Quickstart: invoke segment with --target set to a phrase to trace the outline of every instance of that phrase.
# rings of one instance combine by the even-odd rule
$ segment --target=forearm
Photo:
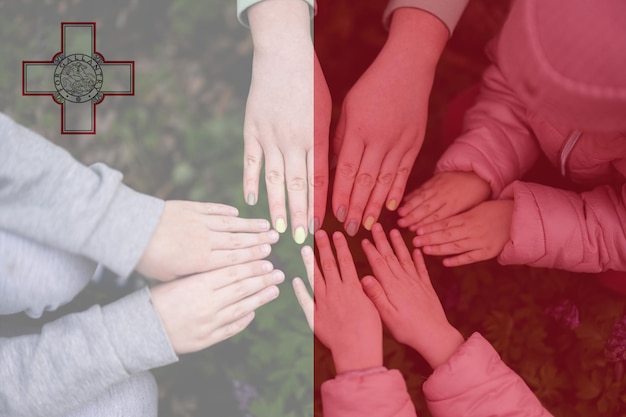
[[[144,289],[102,308],[96,306],[84,312],[66,316],[44,326],[40,334],[0,339],[0,416],[31,417],[61,415],[101,394],[111,386],[124,380],[130,375],[175,362],[177,358],[170,345],[166,334],[151,304],[148,290]]]
[[[397,64],[408,68],[413,71],[417,70],[418,74],[428,74],[433,77],[438,62],[448,39],[448,30],[441,20],[423,10],[412,8],[399,8],[393,12],[389,34],[384,51],[393,55]]]

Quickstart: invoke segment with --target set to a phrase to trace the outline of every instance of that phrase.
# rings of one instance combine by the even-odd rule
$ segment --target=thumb
[[[383,288],[376,278],[370,275],[362,277],[361,284],[365,293],[375,305],[378,310],[380,311],[387,308],[389,304],[389,301],[385,292]]]

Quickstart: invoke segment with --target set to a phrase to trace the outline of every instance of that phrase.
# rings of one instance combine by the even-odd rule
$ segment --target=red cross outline
[[[96,106],[102,102],[106,96],[134,96],[134,61],[106,61],[103,55],[96,50],[96,22],[61,22],[61,50],[48,61],[22,61],[22,96],[51,96],[55,103],[61,105],[61,134],[96,134]],[[55,85],[57,74],[63,67],[58,66],[73,62],[72,58],[83,61],[87,66],[89,60],[97,76],[97,68],[101,70],[99,89],[95,89],[83,96],[72,95],[62,88],[63,92],[59,92]],[[121,88],[115,89],[107,83],[107,73],[111,75],[116,72],[122,74],[124,79],[128,75],[128,84]],[[69,46],[71,34],[81,36],[90,36],[91,41],[89,47],[77,47],[73,49]],[[74,102],[67,97],[83,101]],[[66,118],[70,114],[75,117]],[[61,98],[65,94],[65,99]]]

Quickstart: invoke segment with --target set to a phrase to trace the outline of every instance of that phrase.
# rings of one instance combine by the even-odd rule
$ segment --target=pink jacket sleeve
[[[324,417],[416,417],[416,411],[407,390],[406,384],[399,370],[388,370],[384,368],[378,368],[370,371],[356,372],[340,375],[333,379],[323,383],[321,389],[323,412]]]
[[[497,66],[493,65],[485,71],[479,97],[476,103],[465,115],[463,133],[446,151],[437,163],[436,172],[451,171],[473,171],[490,184],[495,199],[507,185],[520,178],[530,169],[539,156],[540,148],[525,121],[526,110],[508,87]]]
[[[523,380],[504,363],[490,344],[479,333],[474,333],[445,364],[437,368],[423,386],[424,394],[433,417],[449,417],[453,416],[476,417],[492,416],[497,417],[547,417],[552,416],[542,405]]]
[[[504,190],[500,198],[505,199],[514,199],[514,207],[510,240],[505,246],[498,259],[501,264],[525,264],[533,266],[555,268],[578,272],[598,272],[610,269],[626,272],[626,210],[624,203],[626,196],[626,184],[619,191],[609,186],[600,186],[591,191],[580,194],[533,183],[515,182]]]

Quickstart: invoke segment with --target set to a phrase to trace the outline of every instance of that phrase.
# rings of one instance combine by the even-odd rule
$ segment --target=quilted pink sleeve
[[[324,417],[417,417],[415,409],[407,390],[406,384],[399,370],[388,370],[384,367],[372,372],[359,372],[342,375],[323,383],[321,389],[323,412]]]
[[[438,367],[424,384],[423,388],[429,409],[434,417],[462,416],[467,417],[501,416],[512,417],[548,417],[552,415],[541,404],[534,394],[519,376],[503,363],[496,351],[480,334],[474,333],[445,364]]]
[[[497,197],[506,186],[515,180],[520,179],[532,166],[539,156],[540,148],[525,120],[526,109],[508,87],[502,75],[494,64],[485,71],[479,97],[476,103],[465,115],[462,135],[447,149],[438,162],[435,172],[452,171],[474,172],[490,184],[493,197]]]
[[[599,272],[611,269],[626,272],[626,209],[623,202],[626,201],[626,184],[619,190],[604,185],[580,194],[533,183],[515,182],[505,189],[500,199],[514,199],[514,210],[511,228],[511,237],[498,259],[501,264],[525,264],[538,267],[555,268],[578,272]]]

